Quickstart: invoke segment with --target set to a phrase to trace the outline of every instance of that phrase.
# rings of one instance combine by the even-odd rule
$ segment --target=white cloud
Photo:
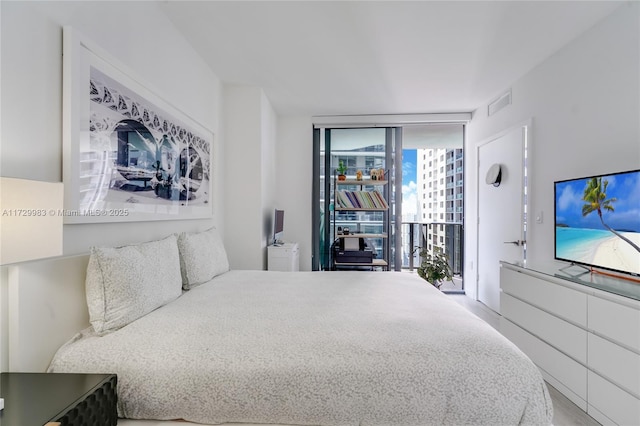
[[[415,176],[416,172],[416,167],[415,163],[407,162],[403,162],[402,165],[402,171],[403,177],[406,176]]]
[[[416,193],[417,189],[417,185],[416,182],[412,181],[410,181],[408,185],[403,185],[402,190],[403,190],[403,194],[411,192]]]
[[[402,188],[402,210],[403,216],[408,215],[416,215],[418,212],[418,206],[417,185],[414,181],[410,181],[408,185],[403,185]]]
[[[563,190],[558,200],[558,207],[559,211],[564,211],[575,204],[580,202],[581,196],[573,191],[571,186],[567,185]]]

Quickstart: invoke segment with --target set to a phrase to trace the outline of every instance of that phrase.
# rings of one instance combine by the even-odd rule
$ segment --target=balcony
[[[422,248],[428,248],[427,235],[432,235],[437,234],[438,237],[444,237],[444,243],[431,242],[432,246],[440,246],[449,257],[449,262],[454,274],[454,283],[444,283],[441,289],[447,291],[458,291],[463,289],[462,283],[463,263],[463,225],[459,223],[434,222],[430,223],[410,222],[402,222],[402,239],[403,243],[402,252],[402,270],[415,271],[420,264],[420,260],[419,253]],[[443,231],[440,230],[441,226],[445,227]]]

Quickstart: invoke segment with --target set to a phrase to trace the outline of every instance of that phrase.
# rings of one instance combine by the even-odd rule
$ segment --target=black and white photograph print
[[[92,66],[89,83],[90,141],[89,151],[82,152],[81,163],[86,164],[86,183],[91,190],[83,194],[80,203],[80,209],[99,208],[102,202],[136,203],[185,206],[206,204],[210,202],[210,154],[212,142],[185,124]]]

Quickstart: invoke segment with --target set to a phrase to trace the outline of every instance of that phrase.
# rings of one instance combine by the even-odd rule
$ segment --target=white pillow
[[[215,227],[205,231],[192,233],[183,232],[179,235],[178,242],[183,289],[188,290],[198,285],[210,280],[216,276],[229,270],[229,263],[226,251],[223,243]]]
[[[172,235],[162,240],[115,248],[92,248],[86,276],[86,294],[91,324],[97,332],[104,332],[120,328],[180,296],[182,292],[179,255],[176,236]]]

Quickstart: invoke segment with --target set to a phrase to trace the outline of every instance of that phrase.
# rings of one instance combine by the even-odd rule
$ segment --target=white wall
[[[225,180],[228,187],[224,207],[226,212],[225,219],[226,232],[225,245],[229,257],[231,269],[266,269],[266,245],[273,226],[273,211],[275,207],[275,200],[271,189],[275,184],[275,173],[273,169],[275,142],[277,125],[276,114],[261,88],[248,86],[224,85],[224,116],[226,160],[228,165]]]
[[[313,128],[311,117],[299,117],[289,116],[278,118],[278,138],[276,152],[276,166],[278,170],[276,182],[276,205],[285,210],[284,231],[284,240],[290,242],[298,242],[300,247],[300,270],[311,271],[312,227],[312,196],[313,174],[312,166],[313,154]]]
[[[529,119],[533,120],[530,165],[530,190],[529,204],[531,215],[543,211],[543,224],[530,223],[528,238],[528,259],[542,261],[553,260],[553,207],[554,203],[553,182],[557,180],[640,168],[640,3],[630,2],[623,5],[610,16],[512,84],[513,104],[491,117],[487,117],[485,105],[478,107],[467,129],[467,139],[465,149],[466,186],[465,197],[466,224],[465,229],[465,287],[471,296],[475,296],[475,270],[470,269],[470,263],[476,259],[476,215],[477,209],[475,159],[477,144],[502,131]]]
[[[276,201],[276,196],[278,189],[276,186],[276,177],[278,173],[276,149],[277,141],[277,115],[266,95],[262,91],[261,102],[262,116],[261,121],[262,147],[261,182],[263,198],[262,211],[263,224],[262,243],[261,248],[271,244],[273,238],[274,220],[274,212],[275,208],[279,208]],[[263,250],[263,264],[266,269],[268,266],[266,250]]]

